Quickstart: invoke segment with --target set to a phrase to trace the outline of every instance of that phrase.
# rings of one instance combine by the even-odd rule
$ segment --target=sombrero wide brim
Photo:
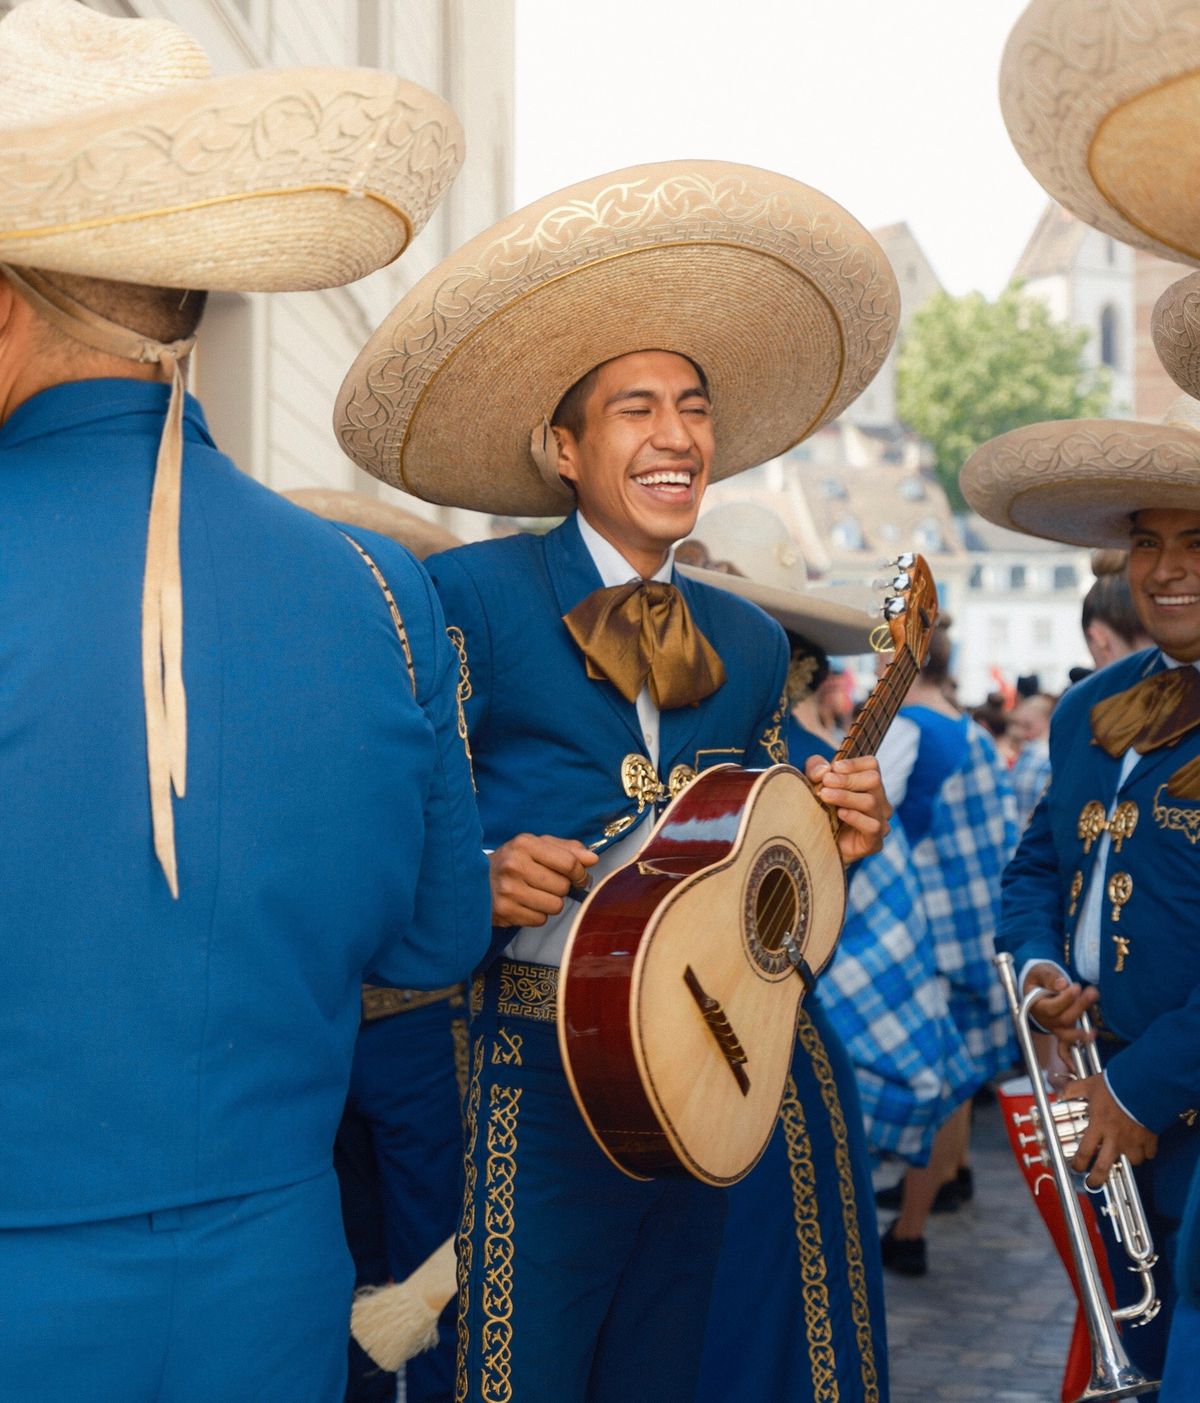
[[[426,221],[461,165],[464,147],[460,124],[446,103],[417,85],[371,69],[310,68],[248,73],[190,83],[116,106],[106,106],[44,124],[4,129],[0,143],[0,262],[144,284],[231,291],[316,289],[348,283],[396,259]]]
[[[1011,530],[1083,547],[1127,549],[1133,513],[1150,509],[1200,510],[1200,430],[1181,423],[1152,424],[1115,420],[1078,420],[1042,423],[1011,431],[986,443],[972,455],[960,472],[960,487],[969,505],[986,519]]]
[[[1194,0],[1155,0],[1151,5],[1122,0],[1033,0],[1014,28],[1007,43],[1000,75],[1001,105],[1009,133],[1023,162],[1048,193],[1080,219],[1117,238],[1175,260],[1200,263],[1200,20]]]
[[[899,306],[895,280],[882,250],[865,230],[831,199],[796,181],[756,168],[704,160],[639,166],[586,181],[522,209],[463,247],[418,283],[371,337],[344,381],[335,409],[335,430],[345,451],[367,472],[429,501],[512,515],[552,515],[571,510],[569,490],[544,480],[530,455],[530,435],[573,383],[600,362],[635,351],[657,349],[686,354],[704,369],[712,389],[717,448],[713,477],[722,478],[779,455],[842,411],[868,384],[892,346]]]
[[[819,589],[796,591],[759,583],[741,576],[695,566],[679,565],[679,573],[691,580],[719,588],[756,604],[775,619],[787,630],[801,635],[830,654],[850,656],[871,651],[869,640],[871,632],[880,624],[880,615],[874,616],[841,600],[823,596]]]
[[[1164,367],[1173,380],[1190,396],[1200,400],[1200,273],[1193,273],[1173,284],[1162,293],[1152,313],[1151,328],[1155,349]]]
[[[422,560],[433,554],[462,544],[458,537],[436,524],[392,504],[351,491],[311,488],[286,491],[281,494],[291,502],[329,521],[362,528],[388,537],[405,547]]]

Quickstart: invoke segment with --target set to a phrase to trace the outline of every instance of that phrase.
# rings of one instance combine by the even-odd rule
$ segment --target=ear
[[[556,472],[559,477],[574,483],[578,483],[580,460],[578,441],[570,429],[562,426],[551,426],[550,431],[553,437],[557,452]]]

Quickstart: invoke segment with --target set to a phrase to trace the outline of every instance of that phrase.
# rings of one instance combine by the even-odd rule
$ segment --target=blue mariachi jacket
[[[622,764],[627,756],[646,754],[635,707],[608,682],[588,679],[583,658],[561,618],[602,583],[573,516],[544,536],[523,535],[461,547],[426,560],[450,623],[464,633],[473,692],[466,708],[486,846],[493,849],[522,831],[577,839],[598,852],[654,814],[654,803],[639,804],[622,786]],[[665,787],[681,765],[697,771],[727,761],[752,768],[786,759],[783,692],[789,650],[782,629],[757,607],[718,589],[676,575],[672,579],[684,595],[696,623],[723,659],[727,682],[700,704],[661,712],[658,776]],[[497,932],[498,947],[508,943],[516,933],[510,928]]]
[[[428,577],[404,550],[378,537],[369,546],[408,621],[422,706],[414,700],[396,632],[380,587],[339,531],[253,482],[215,449],[196,401],[186,401],[181,533],[189,742],[187,796],[174,804],[182,896],[172,900],[151,847],[141,681],[140,610],[148,503],[168,388],[122,378],[57,385],[21,405],[0,428],[0,1086],[0,1227],[84,1221],[206,1201],[298,1181],[328,1168],[359,1020],[361,979],[435,988],[463,978],[485,948],[490,897],[453,698],[458,669]]]
[[[1160,1144],[1156,1173],[1173,1145],[1178,1144],[1181,1164],[1193,1162],[1200,1147],[1200,1127],[1188,1128],[1200,1103],[1200,935],[1196,916],[1200,893],[1200,803],[1169,798],[1165,788],[1173,772],[1200,753],[1200,729],[1141,758],[1117,793],[1121,763],[1092,742],[1088,713],[1097,702],[1126,689],[1161,665],[1154,649],[1120,660],[1068,691],[1056,709],[1049,738],[1053,779],[1004,875],[999,948],[1012,951],[1018,970],[1029,959],[1052,959],[1078,976],[1072,959],[1075,931],[1099,845],[1088,841],[1085,807],[1095,801],[1106,815],[1114,796],[1127,805],[1119,848],[1114,834],[1104,873],[1105,886],[1121,873],[1132,883],[1123,905],[1115,906],[1106,889],[1102,909],[1099,991],[1102,1025],[1125,1044],[1109,1057],[1106,1068],[1112,1089],[1129,1111],[1155,1134],[1171,1131],[1171,1145]],[[1168,1197],[1181,1203],[1185,1184],[1173,1184]]]

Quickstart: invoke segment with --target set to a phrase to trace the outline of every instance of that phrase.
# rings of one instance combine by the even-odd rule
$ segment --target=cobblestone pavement
[[[925,1278],[909,1279],[885,1272],[890,1357],[891,1399],[897,1403],[1057,1403],[1074,1312],[1074,1299],[1064,1270],[1037,1215],[1008,1148],[997,1105],[977,1109],[972,1140],[975,1198],[956,1213],[932,1217],[926,1230],[930,1270]],[[881,1212],[881,1230],[892,1215]]]

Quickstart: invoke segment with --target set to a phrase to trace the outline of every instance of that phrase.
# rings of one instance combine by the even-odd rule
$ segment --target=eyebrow
[[[604,402],[603,409],[625,400],[641,400],[654,401],[658,399],[657,393],[651,390],[642,388],[628,388],[617,391]],[[682,391],[675,399],[677,404],[688,398],[699,397],[708,401],[709,397],[701,385],[695,384]]]

